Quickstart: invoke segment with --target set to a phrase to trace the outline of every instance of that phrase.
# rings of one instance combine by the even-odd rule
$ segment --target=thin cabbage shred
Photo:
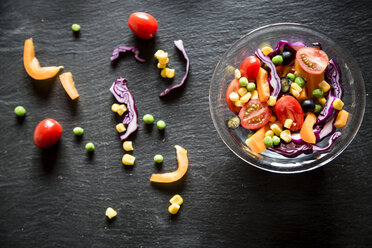
[[[174,41],[174,45],[178,48],[177,49],[181,51],[186,61],[186,70],[184,75],[180,82],[180,83],[177,84],[163,91],[159,96],[162,97],[168,94],[172,90],[182,86],[186,80],[188,76],[189,71],[190,61],[188,56],[184,47],[183,41],[181,40],[176,40],[178,41]]]
[[[138,113],[134,98],[127,85],[127,79],[119,77],[112,85],[110,89],[111,93],[112,93],[118,102],[123,103],[127,106],[128,112],[124,117],[123,122],[123,124],[128,126],[127,127],[125,133],[122,135],[120,137],[122,141],[126,139],[129,135],[137,130],[138,126]]]
[[[132,52],[134,53],[134,57],[137,61],[141,62],[145,62],[145,60],[139,57],[139,53],[140,53],[139,49],[133,46],[119,46],[113,50],[112,55],[110,58],[111,62],[113,62],[119,57],[120,53],[124,53],[128,51]]]
[[[277,98],[281,91],[281,81],[279,76],[278,76],[276,68],[269,56],[264,55],[261,49],[257,49],[255,52],[255,54],[263,63],[267,65],[267,66],[270,70],[269,76],[268,77],[268,81],[273,90],[272,90],[270,95]]]
[[[301,48],[306,46],[303,42],[299,41],[294,43],[291,43],[287,41],[283,40],[282,40],[278,42],[275,48],[268,56],[271,58],[275,56],[275,55],[282,54],[285,48],[288,50],[290,50],[295,53]]]

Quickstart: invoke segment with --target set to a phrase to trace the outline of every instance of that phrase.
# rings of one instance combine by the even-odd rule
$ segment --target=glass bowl
[[[300,24],[290,23],[279,23],[266,26],[253,30],[238,40],[225,52],[214,70],[211,82],[209,94],[209,102],[212,119],[215,127],[222,140],[233,153],[246,162],[261,169],[278,173],[296,173],[308,171],[319,167],[328,163],[338,156],[351,142],[357,133],[362,122],[366,103],[364,82],[360,71],[356,62],[348,52],[326,34],[311,27]],[[225,99],[225,93],[229,84],[234,78],[234,71],[247,56],[254,55],[255,50],[268,44],[274,48],[279,40],[286,40],[290,42],[302,41],[308,46],[315,42],[320,42],[323,50],[327,53],[330,59],[334,59],[339,65],[341,72],[341,82],[344,89],[344,94],[342,99],[345,104],[344,107],[350,114],[347,125],[337,130],[343,133],[334,143],[328,151],[324,152],[314,152],[310,154],[302,154],[294,158],[288,158],[274,152],[268,150],[259,154],[252,152],[249,147],[244,144],[249,131],[241,127],[233,130],[227,127],[226,122],[230,117],[234,115],[227,107]],[[328,139],[325,139],[317,145],[324,146],[328,143]]]

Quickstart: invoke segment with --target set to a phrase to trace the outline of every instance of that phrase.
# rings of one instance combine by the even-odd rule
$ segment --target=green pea
[[[279,137],[277,136],[273,136],[272,138],[273,142],[273,146],[274,144],[275,146],[280,144],[281,141]]]
[[[147,124],[152,124],[154,121],[154,117],[150,114],[145,114],[143,117],[143,121]]]
[[[272,61],[275,65],[279,65],[283,63],[283,57],[281,55],[277,55],[272,58]]]
[[[163,130],[166,126],[166,124],[163,120],[159,120],[157,123],[157,126],[159,130]]]
[[[163,156],[159,154],[156,154],[154,157],[154,161],[157,163],[162,163],[163,161]]]
[[[300,86],[302,88],[305,86],[306,82],[302,77],[296,77],[294,82]]]
[[[20,117],[25,115],[26,113],[26,109],[22,106],[18,106],[14,109],[14,113],[18,116],[20,116]]]
[[[252,137],[253,135],[252,131],[251,133],[248,134],[248,139]]]
[[[287,75],[287,79],[288,78],[292,81],[296,80],[295,79],[295,75],[292,73],[288,73]]]
[[[90,152],[95,150],[95,147],[93,143],[91,142],[90,142],[86,144],[85,149]]]
[[[319,113],[322,109],[322,105],[319,104],[315,104],[314,112],[315,114]]]
[[[81,28],[79,24],[73,24],[72,27],[71,27],[74,32],[76,32],[80,31],[80,27]]]
[[[248,84],[248,79],[245,77],[241,77],[239,80],[239,82],[242,87],[246,87]]]
[[[322,89],[318,88],[314,89],[312,92],[312,96],[316,98],[320,98],[322,97],[324,93]]]
[[[75,127],[73,130],[74,134],[79,136],[83,135],[84,131],[84,129],[80,127]]]
[[[254,83],[248,83],[247,87],[246,87],[248,91],[252,92],[253,91],[256,89],[256,84]]]
[[[264,144],[268,147],[274,146],[273,145],[273,138],[270,136],[266,136],[264,139]]]

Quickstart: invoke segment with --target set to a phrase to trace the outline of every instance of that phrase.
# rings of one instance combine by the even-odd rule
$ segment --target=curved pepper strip
[[[257,49],[255,52],[255,54],[270,70],[268,80],[272,88],[271,96],[277,98],[279,94],[281,91],[281,81],[279,76],[277,73],[276,68],[274,64],[268,56],[264,55],[261,49]]]

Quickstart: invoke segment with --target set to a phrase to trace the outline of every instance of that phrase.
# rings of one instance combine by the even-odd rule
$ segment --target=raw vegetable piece
[[[79,24],[72,24],[72,26],[71,27],[74,32],[79,32],[81,27]]]
[[[51,147],[59,141],[62,135],[63,129],[59,122],[53,119],[47,118],[49,119],[45,119],[39,123],[36,127],[34,131],[33,140],[35,145],[43,149]]]
[[[264,152],[266,150],[266,146],[264,142],[265,134],[270,128],[267,124],[266,125],[262,127],[257,131],[249,138],[245,141],[245,143],[253,152],[258,153]]]
[[[341,132],[335,132],[330,138],[328,142],[328,145],[325,147],[320,147],[317,145],[312,145],[312,149],[315,151],[325,151],[329,149],[333,144],[336,139],[341,136]]]
[[[179,206],[183,204],[183,198],[178,194],[174,195],[169,201],[171,204],[175,204],[179,205]]]
[[[286,157],[292,158],[297,156],[303,153],[308,154],[308,153],[312,153],[313,149],[311,144],[307,144],[298,145],[293,142],[291,142],[287,144],[282,142],[279,146],[280,147],[273,148],[275,147],[269,147],[268,150],[278,153]]]
[[[119,46],[113,50],[112,55],[110,58],[111,62],[113,62],[119,57],[120,53],[124,53],[128,51],[132,52],[134,53],[134,57],[137,61],[141,62],[145,62],[145,60],[139,57],[139,53],[140,53],[139,49],[133,46]]]
[[[169,213],[173,215],[177,214],[180,208],[180,205],[173,203],[168,207],[168,209]]]
[[[182,86],[186,80],[189,72],[190,62],[189,58],[184,47],[183,41],[181,40],[176,40],[178,41],[174,41],[174,45],[178,48],[177,49],[181,51],[186,61],[186,70],[184,75],[180,82],[180,83],[177,84],[163,91],[159,96],[162,97],[168,94],[172,90]]]
[[[295,52],[301,48],[306,46],[303,42],[299,42],[291,43],[287,41],[283,40],[282,40],[278,42],[274,50],[269,55],[270,59],[271,58],[279,54],[282,54],[284,50],[288,50],[295,53]]]
[[[315,144],[316,142],[316,138],[314,132],[313,127],[316,122],[316,117],[313,113],[309,112],[306,115],[305,120],[300,131],[301,138],[306,142],[308,143]]]
[[[341,72],[338,65],[333,58],[329,62],[327,67],[325,71],[326,80],[331,86],[332,91],[334,96],[337,98],[338,98],[342,99],[343,91],[342,84],[341,86],[340,80]]]
[[[316,137],[316,141],[318,142],[323,140],[326,136],[327,137],[335,132],[336,128],[335,128],[334,124],[336,117],[337,116],[333,116],[333,118],[327,122],[324,126],[321,124],[316,125],[314,129],[314,133]]]
[[[73,133],[78,136],[79,136],[83,135],[84,131],[84,129],[80,127],[76,127],[73,129]]]
[[[296,99],[300,102],[304,101],[304,100],[308,99],[307,92],[308,91],[304,88],[300,93],[298,97]]]
[[[128,154],[124,154],[122,158],[122,163],[125,165],[134,165],[136,158],[132,155]]]
[[[117,214],[117,213],[113,208],[109,207],[106,209],[105,215],[110,219],[114,218]]]
[[[67,72],[60,75],[59,76],[61,83],[66,92],[72,100],[73,100],[79,97],[79,95],[74,83],[71,72]]]
[[[349,114],[347,111],[343,110],[340,110],[338,114],[335,122],[334,125],[336,128],[340,128],[346,125]]]
[[[255,55],[270,69],[270,73],[268,79],[269,82],[273,90],[272,89],[271,96],[272,96],[277,98],[279,94],[281,91],[281,81],[276,71],[276,68],[274,64],[271,60],[270,57],[267,56],[262,53],[261,49],[257,49],[255,52]]]
[[[239,127],[240,123],[241,122],[239,117],[235,115],[231,117],[227,122],[227,124],[228,128],[233,129],[235,129]]]
[[[270,96],[270,89],[268,81],[268,72],[264,69],[260,67],[259,70],[256,80],[258,94],[261,102],[267,102]]]
[[[177,154],[178,166],[177,170],[172,172],[160,174],[152,174],[151,178],[150,179],[151,182],[162,183],[171,183],[177,181],[183,177],[186,173],[188,168],[188,163],[187,150],[178,145],[175,145],[176,152]]]
[[[85,149],[89,152],[91,152],[95,150],[95,147],[93,143],[91,142],[90,142],[86,144]]]
[[[158,28],[158,24],[155,18],[151,15],[147,13],[143,12],[136,12],[131,14],[128,20],[128,25],[134,34],[143,39],[150,39],[154,37],[156,33]]]
[[[329,92],[326,103],[323,108],[319,114],[317,118],[317,124],[322,123],[326,121],[333,116],[336,110],[334,109],[333,104],[334,100],[337,99],[333,96],[332,92]]]
[[[110,89],[111,92],[114,96],[118,102],[123,103],[127,106],[128,112],[124,117],[123,122],[124,125],[128,125],[127,128],[126,132],[122,135],[120,136],[121,140],[122,141],[123,141],[132,133],[137,130],[138,126],[138,122],[137,117],[138,113],[134,98],[127,85],[127,80],[124,78],[119,77],[113,84]]]
[[[293,97],[289,95],[285,95],[285,96],[280,97],[275,106],[275,112],[278,119],[283,126],[286,120],[287,119],[291,119],[293,120],[293,124],[291,126],[290,130],[295,131],[299,130],[302,127],[303,123],[303,111],[301,106],[297,100]]]
[[[279,65],[275,67],[277,68],[276,69],[279,77],[281,78],[286,76],[292,71],[292,67],[287,65]],[[293,81],[292,78],[291,80]]]
[[[22,106],[18,106],[14,109],[14,113],[18,116],[21,117],[25,115],[26,113],[26,109]]]
[[[260,67],[261,67],[261,63],[259,59],[255,56],[247,56],[241,63],[239,68],[242,77],[246,77],[249,81],[254,81],[257,77],[258,72]]]
[[[35,54],[33,42],[32,38],[25,40],[23,58],[24,66],[28,74],[33,78],[37,80],[43,80],[52,78],[64,67],[62,66],[58,66],[40,67],[39,61],[38,60],[35,56]]]
[[[163,162],[163,156],[159,154],[156,154],[153,159],[154,159],[154,162],[159,163],[159,164]]]

